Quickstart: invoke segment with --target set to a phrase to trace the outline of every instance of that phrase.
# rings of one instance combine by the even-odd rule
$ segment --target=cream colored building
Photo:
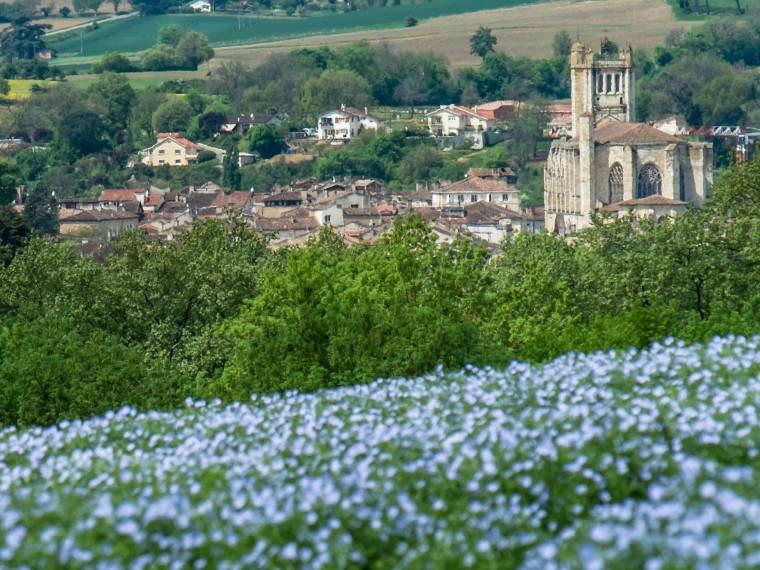
[[[155,167],[167,165],[170,166],[185,166],[196,163],[198,159],[199,146],[195,144],[180,135],[176,133],[159,133],[155,144],[145,149],[140,152],[140,161],[147,166]]]
[[[455,136],[464,135],[470,132],[485,132],[493,130],[495,121],[487,116],[468,108],[449,104],[427,114],[428,124],[430,132],[435,136]]]
[[[635,75],[632,51],[629,45],[614,59],[603,59],[583,44],[575,43],[571,55],[572,108],[572,128],[569,136],[553,141],[544,172],[545,189],[546,226],[549,231],[566,234],[588,227],[593,213],[638,211],[677,212],[689,205],[699,205],[709,194],[712,183],[713,153],[712,144],[686,141],[648,125],[635,122]],[[636,202],[657,195],[657,208],[653,210],[650,203]]]

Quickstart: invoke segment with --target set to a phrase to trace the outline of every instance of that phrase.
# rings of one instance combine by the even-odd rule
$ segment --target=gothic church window
[[[660,195],[662,188],[662,177],[658,168],[653,163],[648,163],[643,167],[639,173],[637,183],[637,198],[643,198],[652,195]]]
[[[615,163],[610,169],[609,173],[608,188],[608,203],[615,203],[623,200],[623,168],[619,163]]]

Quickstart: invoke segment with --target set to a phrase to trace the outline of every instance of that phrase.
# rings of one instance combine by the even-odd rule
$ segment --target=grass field
[[[43,86],[57,84],[53,81],[39,80],[9,80],[10,91],[6,97],[6,99],[13,101],[20,101],[28,99],[31,95],[32,86],[35,85]]]
[[[368,31],[272,42],[265,44],[217,49],[216,63],[232,60],[243,60],[254,64],[259,63],[272,53],[289,51],[299,48],[325,45],[334,47],[362,40],[378,43],[387,42],[399,49],[421,51],[432,51],[447,58],[454,67],[476,64],[478,60],[469,53],[469,38],[479,25],[490,26],[498,40],[497,49],[515,55],[539,57],[550,55],[553,35],[562,28],[596,46],[602,36],[606,35],[620,43],[630,42],[636,48],[651,48],[662,43],[669,30],[679,27],[687,28],[698,22],[676,21],[669,6],[662,0],[606,0],[581,2],[570,0],[559,1],[436,18],[421,22],[417,27]]]
[[[292,37],[302,37],[342,32],[403,26],[405,17],[411,15],[421,20],[443,16],[531,3],[538,0],[443,0],[432,0],[423,4],[381,7],[352,12],[299,18],[277,18],[239,17],[232,15],[165,15],[122,20],[102,25],[99,29],[85,35],[82,56],[98,56],[109,51],[128,53],[144,50],[154,44],[159,29],[167,24],[174,23],[205,34],[213,45],[263,42]],[[77,36],[53,44],[58,51],[64,53],[80,53],[80,41]]]
[[[168,71],[166,72],[139,72],[122,74],[128,78],[131,86],[135,89],[143,89],[147,87],[156,87],[167,81],[174,79],[201,79],[205,78],[205,72],[179,71]],[[80,75],[67,76],[67,81],[76,87],[84,89],[96,82],[99,76],[94,74],[84,74]]]

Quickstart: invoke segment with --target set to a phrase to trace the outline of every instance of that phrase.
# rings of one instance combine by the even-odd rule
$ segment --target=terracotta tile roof
[[[674,144],[683,143],[684,141],[674,136],[642,123],[624,123],[613,121],[608,121],[597,127],[594,132],[594,138],[596,143],[603,144]]]
[[[140,188],[136,189],[104,189],[99,196],[99,201],[103,202],[110,201],[131,201],[136,199],[135,194],[144,192],[144,190]]]
[[[382,122],[382,119],[376,116],[374,116],[369,113],[354,107],[346,106],[340,110],[345,113],[360,117],[367,118],[378,122]]]
[[[187,199],[187,203],[189,207],[194,209],[201,208],[209,207],[215,199],[216,195],[215,193],[197,192],[189,192]]]
[[[631,199],[618,203],[619,206],[627,207],[628,206],[686,206],[688,202],[669,198],[659,195],[651,195],[643,198]]]
[[[221,193],[215,194],[210,206],[222,208],[244,209],[251,196],[250,192],[244,191],[236,191],[229,193]]]
[[[160,142],[165,139],[171,139],[178,143],[181,146],[188,148],[194,148],[197,146],[187,139],[183,137],[177,133],[158,133],[157,138],[157,142]]]
[[[310,210],[302,206],[287,211],[282,213],[281,218],[312,218],[312,214]]]
[[[132,219],[137,220],[138,214],[123,211],[105,210],[89,210],[79,212],[71,216],[61,219],[59,223],[90,223]]]
[[[370,207],[368,208],[343,208],[344,216],[356,217],[369,216],[379,216],[380,214],[379,210],[375,207]]]
[[[515,176],[514,171],[510,168],[504,167],[502,168],[470,168],[468,171],[468,177],[474,176],[484,178]]]
[[[305,231],[314,230],[319,228],[319,223],[314,218],[304,218],[300,217],[296,218],[287,217],[283,217],[277,218],[266,218],[260,217],[255,219],[253,224],[255,228],[261,231]]]
[[[503,107],[519,107],[521,103],[519,101],[509,100],[500,100],[498,101],[493,101],[479,104],[475,106],[475,110],[480,110],[493,111],[499,109]]]
[[[518,191],[515,187],[497,179],[489,178],[484,178],[477,176],[471,176],[463,180],[451,184],[433,192],[453,193],[466,192],[484,192],[505,193]]]
[[[475,110],[467,107],[455,105],[450,105],[439,108],[427,114],[430,115],[443,111],[446,111],[453,114],[458,115],[466,115],[478,118],[479,119],[487,121],[492,119],[479,113]]]
[[[146,201],[146,204],[151,205],[158,205],[162,203],[163,201],[164,196],[161,194],[151,194]]]
[[[269,203],[283,201],[298,201],[302,202],[301,192],[281,192],[283,193],[275,194],[271,195],[264,199],[263,201],[265,205]]]

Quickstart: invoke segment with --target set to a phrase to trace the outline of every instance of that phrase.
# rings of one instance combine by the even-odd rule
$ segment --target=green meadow
[[[69,37],[57,42],[51,42],[61,55],[72,54],[87,57],[95,57],[110,51],[129,53],[144,50],[154,44],[160,28],[171,23],[205,34],[214,46],[244,43],[257,43],[286,38],[403,26],[406,16],[413,16],[419,20],[462,13],[534,3],[541,0],[433,0],[422,4],[380,7],[345,13],[328,14],[305,17],[289,17],[277,18],[228,15],[165,15],[125,19],[101,25],[98,29],[85,33],[82,42],[79,36]]]

